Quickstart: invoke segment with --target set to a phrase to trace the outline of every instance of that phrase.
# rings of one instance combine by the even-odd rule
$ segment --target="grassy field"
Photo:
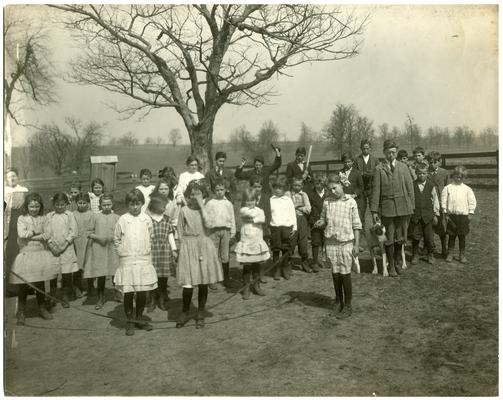
[[[269,281],[264,287],[268,296],[244,301],[223,290],[210,294],[207,327],[197,331],[193,321],[180,330],[173,327],[181,309],[181,290],[171,278],[171,300],[168,312],[156,311],[148,316],[158,322],[152,332],[136,332],[132,338],[124,336],[123,322],[99,317],[74,309],[58,308],[54,321],[44,321],[36,316],[34,299],[30,300],[27,326],[16,328],[14,315],[15,299],[7,299],[5,306],[5,395],[91,395],[128,395],[341,396],[348,395],[371,396],[411,395],[422,396],[498,396],[498,238],[497,191],[476,190],[478,207],[468,238],[468,264],[446,263],[440,259],[432,266],[422,263],[409,269],[398,279],[372,275],[368,251],[361,255],[362,274],[353,276],[353,316],[347,320],[336,320],[331,314],[333,292],[329,269],[316,274],[306,274],[297,270],[290,281]],[[123,318],[122,305],[108,300],[101,314]],[[94,299],[74,301],[71,305],[94,312]],[[232,276],[238,281],[241,269],[232,261]]]

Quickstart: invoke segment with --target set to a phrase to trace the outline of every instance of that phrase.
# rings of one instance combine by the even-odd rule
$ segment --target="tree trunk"
[[[213,126],[214,118],[210,121],[206,121],[190,128],[188,131],[191,144],[191,149],[192,155],[198,158],[201,172],[205,175],[213,165],[212,144]]]

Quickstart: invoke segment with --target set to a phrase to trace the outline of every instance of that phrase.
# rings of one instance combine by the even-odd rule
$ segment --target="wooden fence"
[[[468,181],[470,186],[478,188],[498,188],[498,151],[480,152],[442,154],[442,167],[450,171],[454,169],[456,165],[463,165],[469,170]],[[21,184],[33,190],[53,193],[57,191],[68,191],[70,183],[75,180],[75,176],[63,176],[58,177],[31,179],[21,181]],[[139,177],[134,172],[121,171],[117,173],[117,188],[116,192],[122,192],[131,188],[131,185],[139,183]],[[323,171],[328,174],[338,172],[342,167],[342,160],[323,160],[321,161],[312,161],[310,164],[313,171]],[[89,185],[89,175],[78,177],[84,191]],[[286,169],[286,162],[276,174],[283,175]],[[228,169],[235,170],[235,167],[227,167]]]

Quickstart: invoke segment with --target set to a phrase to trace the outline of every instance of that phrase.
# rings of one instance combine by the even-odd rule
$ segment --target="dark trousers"
[[[426,224],[422,218],[412,218],[410,222],[410,232],[413,240],[418,241],[422,238],[424,239],[424,243],[428,253],[432,253],[434,249],[434,242],[433,221],[431,220],[428,222]]]
[[[304,215],[297,215],[297,230],[292,239],[292,250],[291,248],[292,254],[295,250],[295,247],[298,246],[300,256],[302,260],[307,260],[308,256],[308,233],[309,229],[307,219]]]
[[[291,251],[291,237],[292,227],[280,226],[278,227],[272,226],[270,227],[271,233],[271,249],[274,251],[282,251],[283,254],[290,253]]]

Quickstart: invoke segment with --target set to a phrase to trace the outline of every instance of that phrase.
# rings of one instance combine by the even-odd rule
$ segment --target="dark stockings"
[[[80,290],[82,291],[83,290],[82,283],[82,276],[83,272],[82,270],[78,270],[72,274],[73,282],[74,286]]]
[[[344,274],[340,276],[342,277],[342,283],[344,294],[344,304],[349,306],[351,305],[352,295],[352,287],[351,274]]]
[[[158,286],[159,292],[164,293],[167,291],[168,278],[166,277],[159,277],[158,280]]]
[[[335,294],[335,299],[336,303],[343,304],[343,290],[342,277],[340,273],[332,273],[333,282]]]
[[[105,288],[106,276],[101,276],[97,278],[97,286],[98,296],[103,297],[104,295]]]
[[[198,311],[200,312],[204,311],[208,296],[208,285],[204,284],[205,285],[199,285],[198,294]]]
[[[18,292],[18,310],[24,310],[26,305],[29,288],[29,286],[25,284],[20,284]],[[45,299],[44,294],[39,292],[40,291],[35,291],[37,303],[39,307],[44,303]],[[43,280],[42,282],[36,282],[32,284],[43,292],[45,291]]]
[[[182,293],[182,311],[183,313],[188,314],[190,310],[190,308],[193,292],[193,288],[183,288]]]
[[[465,252],[466,242],[466,235],[449,235],[448,246],[449,251],[451,252],[454,250],[456,237],[458,238],[459,244],[459,251],[463,253]]]
[[[318,263],[319,257],[319,246],[312,246],[312,250],[313,260],[314,263]]]

